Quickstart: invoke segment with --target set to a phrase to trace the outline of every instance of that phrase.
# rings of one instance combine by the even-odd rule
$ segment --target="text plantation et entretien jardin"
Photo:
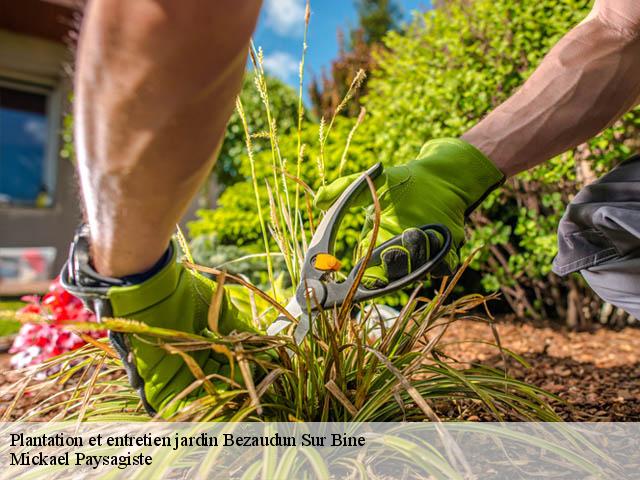
[[[177,431],[174,436],[155,436],[149,433],[138,435],[125,434],[109,436],[98,433],[87,437],[74,436],[63,433],[46,434],[34,436],[17,433],[10,433],[10,446],[16,448],[49,448],[54,447],[75,449],[85,447],[166,447],[176,450],[183,448],[226,447],[364,447],[366,441],[364,436],[352,436],[336,433],[325,435],[315,435],[304,433],[298,436],[275,433],[267,436],[258,436],[254,435],[244,436],[231,433],[224,433],[217,436],[203,432],[195,436],[183,436]],[[121,469],[131,466],[152,465],[152,457],[141,453],[125,455],[91,455],[80,452],[67,451],[58,455],[28,450],[10,453],[10,464],[14,466],[61,465],[89,466],[95,468],[106,465],[116,466]]]

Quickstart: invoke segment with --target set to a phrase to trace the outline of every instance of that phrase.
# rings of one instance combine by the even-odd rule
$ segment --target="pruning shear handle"
[[[343,282],[326,281],[326,271],[316,267],[316,258],[322,254],[333,254],[335,241],[338,229],[351,201],[367,187],[367,177],[374,179],[383,172],[382,164],[378,163],[365,172],[349,186],[326,212],[311,241],[305,258],[301,276],[302,280],[296,292],[296,299],[299,305],[306,305],[309,296],[312,308],[329,308],[342,305],[355,282],[364,259],[355,266]],[[358,302],[381,296],[398,290],[420,279],[436,268],[444,259],[453,244],[450,230],[442,224],[428,224],[419,227],[422,231],[434,230],[442,237],[442,245],[439,251],[426,262],[414,271],[403,277],[393,281],[383,287],[370,289],[358,284],[352,300]],[[379,264],[383,250],[399,241],[397,236],[375,248],[366,267]]]
[[[359,283],[352,300],[356,303],[391,293],[403,288],[425,277],[441,263],[451,248],[452,238],[448,228],[441,224],[428,224],[418,227],[423,231],[435,231],[440,234],[443,240],[441,249],[426,262],[412,272],[379,288],[368,288]],[[344,282],[323,281],[312,278],[307,278],[307,291],[313,291],[312,307],[316,302],[325,309],[342,305],[356,280],[359,271],[362,267],[363,258],[351,271]],[[375,248],[365,268],[379,263],[381,253],[388,247],[397,243],[397,236]],[[302,306],[306,303],[305,290],[298,290],[298,301]]]

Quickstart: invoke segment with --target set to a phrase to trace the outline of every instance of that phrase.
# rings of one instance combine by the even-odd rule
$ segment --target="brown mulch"
[[[22,375],[12,370],[10,363],[10,355],[6,353],[0,353],[0,419],[4,415],[6,410],[10,407],[14,400],[14,396],[6,392],[6,390],[21,379]],[[14,420],[29,408],[28,402],[19,401],[20,405],[16,410],[17,415],[11,415],[10,420]]]
[[[577,332],[547,325],[536,326],[508,321],[496,324],[502,346],[522,356],[531,367],[526,367],[512,359],[507,358],[507,371],[512,377],[540,387],[560,397],[564,402],[552,401],[553,406],[563,419],[570,421],[640,421],[640,329],[628,327],[620,331],[600,328],[592,332]],[[441,347],[446,353],[463,362],[474,362],[505,369],[503,357],[497,353],[495,346],[478,343],[473,341],[496,342],[490,329],[485,322],[461,321],[451,324]],[[454,416],[474,420],[491,420],[481,409],[467,404],[461,409],[459,405],[438,405],[441,414],[449,417]]]
[[[55,398],[55,404],[71,398],[69,393],[61,393],[65,387],[57,384],[48,384],[45,392],[43,388],[38,393],[25,393],[15,402],[15,396],[16,386],[21,387],[18,383],[25,378],[25,374],[19,371],[13,370],[10,363],[10,355],[6,353],[0,353],[0,418],[4,418],[7,409],[11,409],[10,414],[6,420],[13,421],[18,419],[29,412],[34,405],[42,405],[42,402]],[[60,413],[61,408],[58,407],[40,415],[36,421],[44,421],[51,420],[56,414]]]

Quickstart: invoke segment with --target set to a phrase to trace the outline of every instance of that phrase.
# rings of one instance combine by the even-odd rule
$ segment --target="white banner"
[[[382,478],[386,479],[459,478],[502,479],[548,477],[567,479],[600,478],[640,478],[640,424],[630,423],[433,423],[202,423],[144,423],[0,423],[0,479],[33,478],[100,478],[119,479],[254,478],[291,480],[301,478]]]

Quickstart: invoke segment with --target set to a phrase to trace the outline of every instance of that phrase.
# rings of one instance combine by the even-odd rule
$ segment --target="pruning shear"
[[[382,163],[377,163],[365,172],[346,188],[325,214],[310,242],[303,263],[300,282],[293,297],[285,307],[291,316],[299,320],[294,332],[295,343],[300,344],[311,328],[311,317],[314,311],[338,307],[343,304],[355,282],[364,259],[360,260],[343,282],[336,282],[332,279],[330,273],[339,269],[340,263],[333,255],[336,236],[341,222],[349,207],[350,202],[367,187],[367,177],[373,180],[383,172]],[[393,281],[383,287],[370,289],[358,284],[351,300],[356,303],[394,292],[420,279],[437,267],[451,248],[452,238],[448,228],[440,224],[428,224],[418,228],[424,231],[434,230],[442,236],[442,247],[439,252],[414,271],[399,279]],[[385,248],[398,243],[399,235],[375,248],[367,266],[378,264],[381,260],[381,255]],[[276,335],[291,324],[291,320],[282,314],[267,329],[267,335]]]

